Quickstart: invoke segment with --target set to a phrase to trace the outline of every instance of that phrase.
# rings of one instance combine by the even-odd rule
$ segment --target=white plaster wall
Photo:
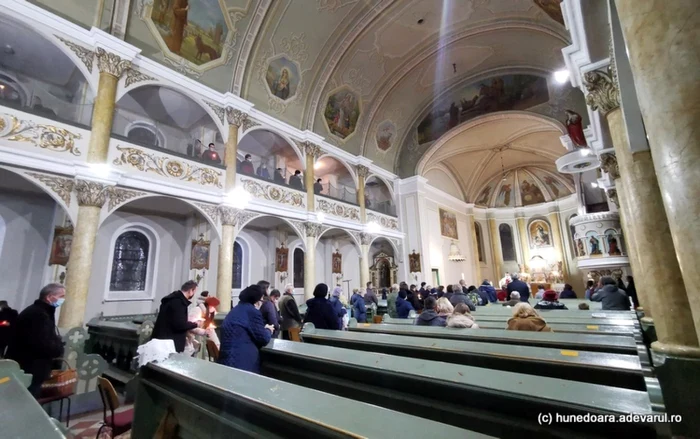
[[[440,204],[429,200],[426,204],[427,208],[429,229],[431,269],[439,269],[440,283],[444,285],[456,283],[464,276],[467,284],[477,284],[473,268],[474,260],[471,244],[472,238],[468,225],[468,219],[467,215],[456,210],[452,207]],[[465,257],[465,261],[457,262],[448,260],[452,239],[442,236],[440,228],[439,208],[455,213],[457,220],[458,239],[453,241],[458,247],[461,254]]]
[[[13,194],[4,191],[0,195],[0,280],[0,300],[8,300],[8,305],[20,311],[38,298],[39,292],[44,283],[44,273],[47,268],[50,244],[53,234],[54,212],[56,204],[50,197],[21,193]]]

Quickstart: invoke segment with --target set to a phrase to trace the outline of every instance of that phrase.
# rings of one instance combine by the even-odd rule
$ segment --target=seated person
[[[488,302],[494,303],[498,301],[497,293],[495,288],[491,285],[488,279],[484,279],[482,283],[479,288],[480,294],[485,293],[488,298]]]
[[[577,297],[576,293],[573,291],[573,287],[569,284],[565,284],[564,288],[560,294],[559,295],[559,299],[576,299]]]
[[[547,290],[544,294],[542,300],[537,303],[534,307],[536,309],[562,310],[568,309],[565,305],[557,300],[557,293],[552,290]]]
[[[447,327],[460,328],[466,328],[479,329],[478,325],[474,322],[474,318],[471,316],[469,308],[465,303],[459,303],[454,309],[453,313],[447,317]]]
[[[396,306],[397,314],[398,318],[404,319],[409,317],[410,311],[415,311],[413,305],[407,300],[407,294],[406,290],[402,289],[398,292],[398,297],[396,301]]]
[[[468,306],[471,311],[475,311],[476,307],[473,301],[464,291],[459,285],[453,286],[453,294],[449,301],[453,307],[460,303],[463,303]]]
[[[322,179],[319,178],[314,185],[314,193],[317,194],[321,194],[322,190],[323,190]]]
[[[545,320],[541,318],[535,309],[528,302],[519,302],[513,309],[512,318],[507,321],[507,330],[529,331],[540,332],[552,332],[552,329],[546,324]]]
[[[254,165],[253,164],[251,160],[252,156],[250,154],[246,154],[244,158],[244,160],[241,164],[240,171],[242,174],[251,175],[255,175]]]
[[[442,297],[442,298],[437,299],[436,310],[439,316],[444,317],[446,321],[448,316],[452,314],[454,310],[454,306],[446,298]]]
[[[202,161],[209,163],[221,164],[221,160],[219,154],[215,150],[215,146],[213,142],[208,145],[208,150],[202,152],[201,157]]]
[[[283,176],[282,172],[282,168],[277,168],[275,171],[273,181],[278,184],[282,185],[286,185],[285,177]]]
[[[616,281],[611,277],[607,276],[603,276],[600,280],[599,288],[590,298],[591,301],[602,302],[602,310],[630,310],[630,303],[629,298],[625,292],[618,288]]]
[[[363,297],[359,293],[359,289],[354,289],[353,294],[350,301],[352,308],[352,312],[358,323],[366,323],[367,317],[365,302]]]
[[[520,295],[517,291],[513,291],[511,294],[511,299],[503,304],[503,306],[508,306],[513,307],[520,303]]]
[[[263,162],[262,163],[258,168],[255,174],[261,178],[269,180],[270,176],[269,171],[267,167],[267,163]]]
[[[501,289],[498,289],[496,295],[497,293],[497,300],[501,302],[506,301],[508,297],[508,296],[507,292]]]
[[[422,313],[415,319],[414,325],[421,326],[446,326],[446,317],[438,315],[435,309],[437,306],[437,301],[433,296],[428,296],[424,302],[424,309]]]
[[[297,170],[296,170],[294,174],[289,180],[289,186],[292,188],[302,191],[304,191],[304,188],[301,175],[301,171]]]
[[[490,301],[490,296],[486,290],[481,288],[477,289],[474,285],[470,285],[468,289],[468,297],[470,297],[471,293],[475,293],[479,296],[479,300],[478,305],[483,306],[488,305]]]
[[[538,290],[536,294],[535,295],[535,299],[540,300],[543,298],[545,292],[545,288],[544,285],[538,285]]]

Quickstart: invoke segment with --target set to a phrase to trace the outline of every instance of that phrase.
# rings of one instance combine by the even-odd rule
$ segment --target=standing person
[[[210,143],[208,146],[208,150],[204,151],[201,156],[202,161],[210,163],[220,164],[221,160],[219,154],[216,152],[214,143]]]
[[[513,273],[511,276],[512,280],[507,286],[506,290],[509,295],[514,291],[517,291],[520,295],[520,300],[523,302],[529,302],[530,293],[528,285],[520,279],[518,273]]]
[[[604,276],[600,280],[600,288],[591,297],[590,301],[602,302],[602,310],[630,310],[630,304],[629,299],[625,292],[617,287],[616,281],[612,277]]]
[[[197,282],[190,280],[182,285],[180,290],[175,291],[161,299],[161,304],[153,331],[152,338],[166,340],[173,340],[176,351],[181,354],[184,351],[186,343],[187,332],[198,327],[198,324],[188,320],[188,308],[198,286]]]
[[[396,310],[398,318],[407,319],[409,316],[410,311],[414,311],[414,309],[410,302],[407,299],[407,290],[401,289],[398,294],[398,298],[396,300]]]
[[[257,168],[256,173],[259,177],[264,179],[269,180],[271,179],[269,171],[267,167],[267,163],[263,161],[259,167]]]
[[[366,287],[366,291],[364,296],[364,300],[366,305],[371,305],[373,302],[377,307],[378,305],[378,299],[376,294],[374,291],[373,286],[371,282],[367,282]]]
[[[626,289],[627,294],[633,301],[635,309],[639,307],[640,306],[633,277],[634,276],[627,276],[627,280],[628,282],[627,287],[627,291]]]
[[[301,190],[299,191],[304,191],[304,189],[301,175],[301,171],[297,170],[296,170],[293,176],[290,177],[289,182],[289,186],[294,189]]]
[[[285,177],[283,176],[282,172],[282,168],[278,168],[275,170],[274,177],[274,182],[281,185],[286,185]]]
[[[293,295],[294,288],[292,284],[287,284],[283,295],[278,304],[280,314],[282,319],[281,323],[282,337],[285,340],[291,340],[289,330],[293,328],[297,328],[301,327],[302,319]]]
[[[321,194],[322,190],[323,190],[322,179],[318,178],[314,184],[314,194]]]
[[[487,296],[490,303],[494,303],[498,302],[497,293],[494,287],[490,283],[488,279],[484,279],[482,283],[479,287],[480,292],[485,293]]]
[[[451,300],[452,297],[454,293],[454,285],[450,284],[448,284],[446,288],[446,292],[444,295],[444,296],[447,300]],[[462,288],[460,287],[459,287],[460,289]]]
[[[391,291],[387,298],[386,297],[387,303],[387,312],[391,318],[398,318],[397,307],[396,300],[397,302],[398,297],[399,285],[395,284],[391,286]]]
[[[333,308],[335,316],[338,320],[338,328],[343,330],[343,318],[347,312],[340,300],[340,296],[342,292],[342,288],[340,286],[336,286],[333,291],[331,295],[330,301],[329,301]]]
[[[241,164],[240,171],[242,174],[251,175],[255,175],[255,171],[254,166],[252,161],[252,157],[249,153],[244,156],[244,160]]]
[[[62,340],[55,323],[55,311],[65,301],[65,287],[57,283],[51,283],[42,288],[38,298],[34,303],[23,310],[17,318],[14,333],[7,350],[7,358],[16,361],[24,372],[33,375],[28,391],[37,399],[40,395],[42,383],[49,378],[51,372],[53,359],[61,357],[64,351]]]
[[[315,327],[319,329],[325,329],[338,330],[342,328],[338,326],[338,320],[332,305],[328,301],[326,297],[328,293],[328,285],[321,283],[315,287],[313,294],[314,297],[306,301],[307,309],[303,323],[309,322],[314,324]]]
[[[271,325],[274,329],[272,334],[272,338],[278,338],[280,331],[279,316],[277,306],[277,302],[279,301],[281,294],[279,290],[273,289],[268,296],[263,296],[263,303],[260,309],[264,321],[266,325]],[[262,285],[258,284],[262,287]]]
[[[366,323],[366,319],[367,319],[365,302],[363,297],[359,294],[359,290],[355,289],[351,298],[351,304],[353,311],[353,315],[358,323]]]
[[[197,307],[201,310],[202,314],[206,314],[207,310],[207,308],[205,304],[205,300],[207,299],[209,295],[209,291],[206,290],[201,292],[199,297],[197,299]]]
[[[4,357],[6,347],[7,347],[12,337],[18,315],[18,312],[10,307],[6,301],[2,300],[0,303],[0,358]]]
[[[576,293],[573,291],[573,287],[569,284],[565,284],[563,289],[559,296],[559,299],[576,299],[577,297]]]
[[[426,293],[426,282],[421,282],[419,292],[421,300],[425,300],[425,299],[429,294],[429,292]]]
[[[269,343],[274,329],[272,325],[265,325],[261,314],[259,310],[263,302],[263,289],[258,285],[252,285],[240,292],[239,302],[227,315],[221,328],[221,348],[218,363],[227,366],[255,373],[260,373],[259,349]]]
[[[421,298],[420,294],[415,284],[410,285],[410,291],[412,291],[412,299],[411,301],[413,306],[416,311],[420,313],[422,311],[423,307],[423,302]]]

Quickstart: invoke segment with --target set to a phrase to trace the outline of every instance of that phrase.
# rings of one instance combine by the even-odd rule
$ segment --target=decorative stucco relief
[[[53,125],[43,124],[39,124],[30,120],[22,120],[10,114],[0,113],[0,137],[10,141],[23,142],[28,142],[40,148],[56,152],[67,152],[75,156],[80,156],[81,152],[75,144],[75,139],[81,139],[81,135]]]
[[[305,208],[306,204],[305,199],[307,194],[289,189],[285,189],[273,184],[267,184],[260,181],[249,179],[241,179],[243,189],[254,197],[283,204],[287,204],[296,207]]]
[[[360,221],[360,214],[359,207],[352,206],[320,198],[317,201],[317,208],[318,210],[327,214],[354,221]]]
[[[367,218],[369,222],[374,222],[380,225],[381,227],[393,230],[399,230],[398,220],[395,218],[377,214],[371,212],[367,212]]]

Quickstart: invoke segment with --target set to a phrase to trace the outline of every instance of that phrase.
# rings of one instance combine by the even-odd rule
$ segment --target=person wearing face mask
[[[65,287],[57,283],[51,283],[42,288],[39,297],[35,302],[20,313],[15,324],[15,332],[8,348],[7,357],[17,362],[25,372],[32,375],[32,380],[28,389],[33,396],[39,398],[42,384],[51,374],[53,360],[63,355],[64,345],[55,323],[55,313],[57,308],[62,305],[65,299]]]
[[[187,334],[192,329],[198,328],[199,324],[188,320],[188,308],[190,304],[190,300],[195,296],[198,285],[196,281],[190,280],[183,284],[180,290],[175,291],[162,299],[161,304],[153,331],[152,338],[164,340],[173,340],[175,349],[179,354],[185,350]]]
[[[263,303],[264,292],[260,285],[252,285],[240,292],[239,302],[227,315],[221,327],[221,346],[218,360],[219,364],[255,373],[260,373],[260,366],[259,349],[269,343],[274,329],[273,325],[265,325],[260,309]]]

